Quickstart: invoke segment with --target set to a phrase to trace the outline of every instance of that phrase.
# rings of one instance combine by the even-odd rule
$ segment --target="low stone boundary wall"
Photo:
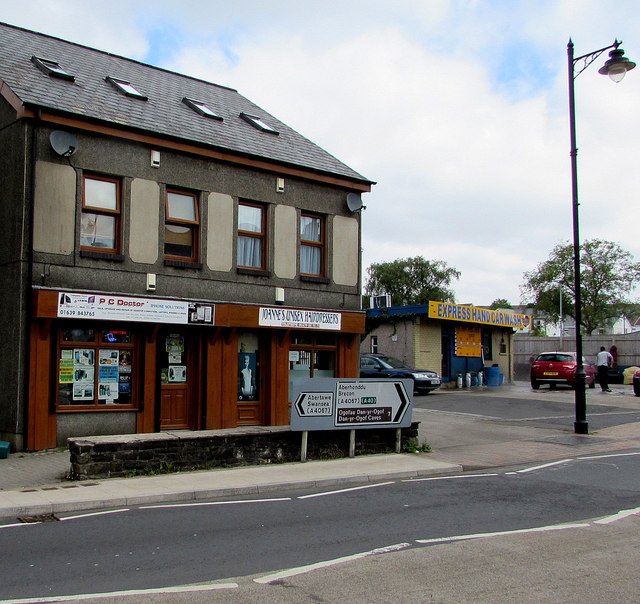
[[[183,431],[128,435],[78,437],[68,439],[71,465],[70,479],[78,480],[146,475],[222,467],[291,462],[300,461],[302,432],[292,432],[288,426],[280,427],[253,427],[206,431]],[[349,452],[349,430],[330,431],[308,431],[307,460],[347,457]],[[396,449],[396,428],[356,430],[356,454],[392,453]],[[401,442],[403,446],[409,441],[417,442],[419,422],[414,422],[411,427],[401,429]]]

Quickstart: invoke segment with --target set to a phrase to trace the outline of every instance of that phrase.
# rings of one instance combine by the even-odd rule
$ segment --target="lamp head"
[[[600,74],[609,76],[611,80],[617,83],[621,81],[625,76],[627,71],[629,71],[637,65],[624,56],[624,50],[617,47],[613,50],[609,52],[609,58],[599,70]]]

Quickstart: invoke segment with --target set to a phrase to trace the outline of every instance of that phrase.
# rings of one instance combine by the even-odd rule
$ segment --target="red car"
[[[575,352],[557,352],[545,352],[540,354],[532,363],[530,376],[532,389],[539,389],[541,384],[549,384],[550,388],[554,388],[558,383],[575,387],[575,374],[577,365]],[[589,388],[594,388],[596,381],[596,367],[583,358],[583,364],[586,375],[586,382]]]

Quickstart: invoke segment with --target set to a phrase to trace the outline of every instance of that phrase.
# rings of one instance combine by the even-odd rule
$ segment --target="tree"
[[[493,301],[489,307],[491,309],[510,309],[513,307],[512,306],[507,299],[503,299],[499,298]]]
[[[420,256],[411,258],[399,259],[390,262],[372,263],[367,270],[368,277],[365,287],[365,293],[372,295],[378,295],[386,293],[391,295],[393,305],[425,304],[430,300],[449,302],[455,302],[455,297],[453,291],[449,289],[452,281],[460,278],[460,272],[440,260],[427,260]]]
[[[631,253],[620,247],[617,243],[598,239],[584,241],[581,246],[581,274],[582,326],[587,334],[591,335],[595,329],[618,317],[624,306],[632,302],[629,297],[640,276],[640,263],[635,262]],[[560,321],[560,298],[562,294],[562,303],[563,315],[572,317],[575,321],[575,299],[573,255],[573,245],[567,242],[556,245],[551,252],[548,260],[539,264],[535,270],[524,273],[525,283],[521,288],[524,299],[537,310],[547,315],[551,320]]]

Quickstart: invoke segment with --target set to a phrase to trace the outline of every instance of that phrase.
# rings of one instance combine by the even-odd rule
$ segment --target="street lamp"
[[[572,201],[574,266],[575,314],[576,338],[576,357],[577,364],[575,384],[575,415],[574,430],[576,434],[588,434],[588,423],[586,419],[586,393],[585,389],[586,377],[583,362],[583,351],[581,329],[582,318],[581,299],[581,277],[580,254],[578,189],[577,184],[577,156],[574,81],[583,71],[605,51],[610,49],[609,58],[598,72],[603,75],[608,75],[615,83],[620,82],[628,71],[634,68],[636,64],[624,57],[624,50],[619,48],[621,42],[616,39],[613,44],[588,54],[574,58],[574,45],[570,38],[567,48],[568,63],[569,107],[571,151]]]

